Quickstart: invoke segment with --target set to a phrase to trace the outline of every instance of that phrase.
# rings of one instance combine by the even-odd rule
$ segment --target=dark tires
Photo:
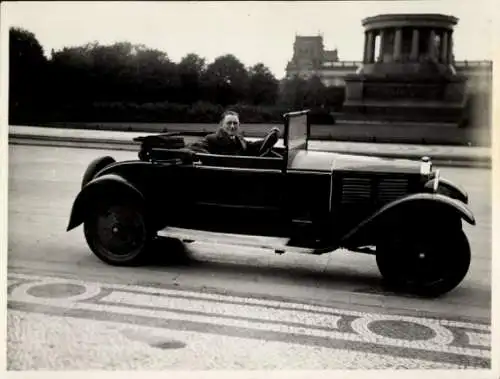
[[[462,229],[456,228],[445,230],[434,228],[427,233],[423,233],[409,230],[399,230],[394,232],[388,241],[378,244],[376,258],[377,264],[386,284],[393,289],[400,290],[421,296],[436,297],[444,294],[450,291],[460,284],[469,270],[471,255],[469,243]]]
[[[91,181],[98,172],[111,164],[116,163],[115,159],[109,156],[105,156],[96,159],[91,162],[88,166],[82,178],[81,187],[83,188],[87,183]]]
[[[148,225],[146,214],[143,207],[133,202],[118,202],[120,201],[98,206],[87,218],[84,224],[84,233],[87,243],[94,254],[100,259],[106,263],[117,266],[134,266],[144,263],[154,238],[154,233]]]

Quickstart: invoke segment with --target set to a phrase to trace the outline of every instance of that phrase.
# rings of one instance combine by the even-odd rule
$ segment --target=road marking
[[[270,321],[278,321],[292,323],[302,323],[306,326],[315,327],[322,327],[330,329],[338,329],[338,324],[340,317],[333,314],[326,315],[286,310],[270,310],[264,306],[244,305],[237,306],[224,303],[217,303],[200,300],[194,301],[190,299],[161,297],[143,294],[139,294],[115,291],[100,300],[123,305],[148,306],[152,304],[158,308],[168,308],[178,310],[188,309],[194,312],[204,312],[223,317],[237,314],[262,320],[263,322]]]
[[[351,327],[360,334],[365,336],[378,343],[383,342],[390,344],[399,344],[401,340],[392,337],[382,336],[371,331],[369,327],[370,324],[375,321],[401,321],[400,316],[391,316],[379,314],[368,314],[355,320],[351,323]],[[423,326],[432,330],[436,335],[432,338],[427,340],[425,344],[438,345],[442,345],[440,346],[448,345],[453,342],[454,337],[451,331],[447,329],[435,322],[430,322],[422,319],[420,320],[413,320],[412,323]]]
[[[332,308],[333,307],[311,305],[307,304],[283,302],[272,300],[268,300],[252,298],[244,298],[230,295],[212,294],[186,290],[182,290],[155,288],[133,285],[128,285],[101,283],[101,286],[115,290],[135,290],[144,293],[155,294],[167,296],[173,296],[192,297],[197,300],[209,299],[219,301],[225,301],[235,303],[266,306],[295,309],[302,311],[310,311],[325,312],[333,314],[360,317],[364,317],[367,313],[363,312]],[[417,322],[423,321],[432,322],[437,322],[442,325],[464,328],[470,328],[482,331],[491,331],[490,325],[472,323],[442,319],[438,320],[424,317],[398,316],[400,321]],[[88,282],[82,280],[72,279],[64,279],[53,277],[32,275],[13,273],[7,275],[12,278],[38,280],[42,282],[48,282],[52,283],[59,282],[78,284],[85,286]]]
[[[191,331],[153,328],[139,324],[119,324],[115,322],[68,317],[64,315],[47,315],[10,309],[8,314],[9,330],[8,370],[35,370],[44,369],[53,370],[108,369],[123,370],[168,370],[181,369],[185,370],[244,369],[250,370],[261,369],[267,370],[370,369],[462,369],[468,364],[458,359],[452,363],[424,360],[414,356],[393,356],[362,350],[350,349],[345,346],[315,346],[285,343],[278,341],[199,333]],[[163,350],[157,345],[174,342],[184,345],[182,349]],[[48,349],[49,345],[56,348]]]
[[[9,300],[12,304],[20,303],[65,309],[75,312],[82,311],[88,315],[91,312],[156,319],[195,323],[206,327],[244,329],[250,333],[254,331],[284,333],[293,341],[293,335],[309,336],[353,343],[359,343],[448,354],[454,354],[486,359],[490,359],[490,346],[487,326],[483,325],[425,318],[347,311],[333,308],[246,298],[238,298],[234,296],[198,293],[190,291],[155,289],[147,287],[108,284],[66,279],[15,274],[9,273],[9,277],[26,280],[30,278],[35,281],[21,283],[11,289]],[[395,338],[370,329],[370,323],[383,322],[388,324],[402,321],[431,330],[433,335],[423,339]],[[460,327],[461,324],[468,328],[470,345],[462,346],[453,345],[455,335],[447,326]],[[58,285],[68,288],[70,284],[81,289],[78,295],[71,293],[64,299],[59,291],[56,299],[43,291]],[[266,306],[279,307],[266,310]]]
[[[469,342],[470,345],[475,346],[489,347],[491,344],[491,335],[487,334],[482,334],[468,331],[466,332],[465,332],[468,338]]]

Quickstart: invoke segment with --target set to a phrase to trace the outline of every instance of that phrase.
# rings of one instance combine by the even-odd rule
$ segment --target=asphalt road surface
[[[274,255],[272,251],[221,245],[216,247],[197,243],[191,244],[189,261],[175,262],[168,259],[168,251],[159,251],[158,263],[138,268],[117,268],[106,265],[93,256],[85,243],[81,227],[70,232],[65,232],[72,202],[79,190],[81,177],[89,161],[99,155],[113,155],[117,160],[136,156],[131,152],[11,145],[9,149],[8,300],[8,369],[258,369],[485,368],[490,368],[491,224],[490,169],[444,168],[441,174],[468,189],[477,227],[465,226],[471,244],[473,256],[470,272],[460,287],[439,300],[420,299],[383,292],[374,257],[342,251],[318,257],[294,254]]]

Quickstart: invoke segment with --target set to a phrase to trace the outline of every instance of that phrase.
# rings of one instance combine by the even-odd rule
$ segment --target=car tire
[[[89,182],[92,180],[97,173],[106,167],[116,162],[115,159],[110,156],[105,156],[96,159],[91,162],[86,169],[82,178],[81,187],[82,188]]]
[[[113,202],[106,204],[102,204],[95,208],[87,218],[84,223],[84,234],[88,245],[94,254],[105,263],[115,266],[136,266],[145,263],[145,262],[154,239],[154,234],[148,224],[146,214],[143,207],[135,203],[117,202]]]
[[[471,257],[470,245],[463,230],[457,228],[443,232],[442,230],[428,235],[424,238],[419,234],[405,231],[394,233],[394,237],[388,242],[380,243],[377,247],[376,259],[377,265],[385,283],[388,287],[397,291],[404,291],[418,296],[431,297],[438,297],[452,290],[459,285],[466,275],[470,267]]]

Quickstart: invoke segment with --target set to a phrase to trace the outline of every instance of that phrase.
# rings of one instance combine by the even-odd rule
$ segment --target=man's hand
[[[279,135],[281,133],[279,128],[278,127],[274,127],[272,128],[270,133],[275,133]]]

